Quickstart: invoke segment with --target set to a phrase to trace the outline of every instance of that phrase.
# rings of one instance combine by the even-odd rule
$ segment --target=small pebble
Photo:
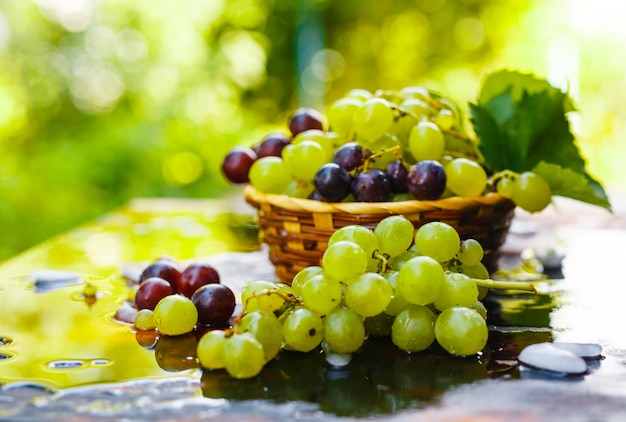
[[[126,301],[116,312],[114,318],[118,321],[130,324],[134,324],[138,311],[134,308]]]
[[[552,345],[560,349],[568,351],[584,359],[601,359],[602,348],[600,345],[592,343],[583,343],[561,342],[553,342]]]
[[[522,350],[518,359],[521,364],[537,369],[568,375],[580,375],[585,374],[588,370],[585,360],[571,352],[554,346],[552,343],[545,342],[528,346]]]

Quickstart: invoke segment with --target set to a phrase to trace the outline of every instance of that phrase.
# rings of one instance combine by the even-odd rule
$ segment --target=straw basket
[[[269,258],[274,265],[277,278],[289,284],[297,272],[308,266],[319,265],[329,238],[334,231],[344,226],[356,224],[374,228],[380,220],[391,215],[402,215],[411,221],[416,228],[431,221],[441,221],[455,227],[462,239],[473,238],[480,242],[485,252],[484,264],[492,271],[496,268],[500,246],[504,243],[514,212],[514,204],[509,200],[495,193],[470,198],[452,197],[431,201],[414,201],[367,203],[363,202],[341,203],[329,203],[274,194],[265,194],[248,185],[243,192],[247,202],[257,209],[257,214],[261,240],[269,246]]]

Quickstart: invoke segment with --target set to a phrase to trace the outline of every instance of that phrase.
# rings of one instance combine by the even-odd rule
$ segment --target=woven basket
[[[274,265],[277,277],[282,281],[289,284],[297,272],[308,266],[319,265],[329,238],[334,231],[344,226],[356,224],[374,228],[380,220],[391,215],[402,215],[412,222],[416,228],[431,221],[441,221],[455,227],[462,239],[473,238],[480,242],[485,252],[484,263],[490,271],[496,269],[500,246],[504,243],[514,212],[514,204],[509,200],[495,193],[470,198],[452,197],[431,201],[414,201],[367,203],[362,202],[342,203],[329,203],[274,194],[265,194],[248,185],[243,192],[247,202],[257,209],[257,214],[261,240],[269,246],[269,258]]]

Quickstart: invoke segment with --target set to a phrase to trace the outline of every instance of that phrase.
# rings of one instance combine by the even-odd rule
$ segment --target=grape
[[[457,257],[460,262],[464,265],[472,266],[480,263],[483,258],[484,254],[483,249],[481,245],[477,240],[473,239],[468,239],[461,241],[459,250],[457,253]]]
[[[386,336],[390,336],[391,334],[392,325],[394,321],[394,316],[390,315],[385,312],[379,314],[371,317],[368,317],[363,320],[363,324],[366,332],[372,335],[381,337]]]
[[[340,147],[334,154],[333,158],[333,162],[339,165],[348,171],[351,171],[356,168],[362,166],[365,160],[363,148],[362,146],[355,142],[349,142]]]
[[[443,134],[437,125],[428,121],[422,121],[413,127],[410,133],[408,143],[409,151],[416,161],[427,160],[439,160],[443,154],[445,147],[445,142]]]
[[[260,342],[251,333],[243,333],[230,336],[225,339],[223,347],[223,361],[226,371],[235,378],[241,379],[254,377],[260,373],[265,363],[265,357],[264,350]]]
[[[529,212],[537,212],[542,210],[551,202],[551,189],[547,182],[540,176],[531,172],[524,172],[517,177],[514,183],[514,188],[512,198],[516,205]]]
[[[193,333],[186,333],[178,336],[159,335],[154,348],[154,354],[157,364],[163,369],[170,372],[187,370],[192,369],[197,369],[198,366],[196,353],[198,341]]]
[[[489,278],[489,273],[486,267],[481,263],[472,266],[464,265],[460,268],[460,272],[466,275],[471,278],[475,279],[484,280]],[[484,298],[488,293],[489,289],[485,287],[478,286],[478,293],[479,291],[478,299],[480,300]]]
[[[487,176],[485,170],[476,162],[466,158],[457,158],[449,162],[445,167],[445,172],[447,176],[447,187],[457,195],[464,197],[468,197],[481,195],[485,191],[487,180]]]
[[[325,272],[321,266],[309,266],[297,272],[293,279],[291,283],[291,287],[293,291],[296,296],[301,296],[301,292],[302,288],[307,281],[314,276]]]
[[[250,169],[249,175],[251,184],[260,191],[267,193],[282,194],[288,186],[292,179],[291,175],[283,160],[279,157],[270,156],[257,159]]]
[[[135,327],[139,330],[153,330],[156,326],[154,319],[154,315],[152,310],[148,309],[141,309],[137,314],[135,320]]]
[[[224,368],[223,351],[226,338],[225,335],[225,331],[221,330],[211,330],[203,335],[198,342],[196,353],[201,366],[208,369],[220,369]]]
[[[429,92],[426,88],[419,86],[408,86],[399,90],[398,95],[402,98],[409,99],[411,98],[425,100],[429,100],[431,97]]]
[[[290,310],[285,318],[283,322],[283,333],[285,342],[287,346],[296,351],[307,352],[317,347],[321,343],[323,336],[323,322],[320,316],[305,308],[301,307],[297,307]]]
[[[448,308],[456,306],[471,307],[474,305],[478,297],[478,289],[475,282],[465,275],[458,273],[447,273],[445,276],[445,282],[442,290],[439,296],[435,299],[433,303],[438,310],[442,311]]]
[[[195,291],[190,299],[198,310],[198,321],[205,324],[226,324],[233,314],[235,308],[236,302],[234,294],[230,288],[222,284],[206,284]]]
[[[220,284],[220,279],[219,274],[215,268],[209,264],[197,263],[192,263],[185,268],[181,273],[179,285],[178,284],[177,292],[190,298],[196,290],[202,286],[208,284]]]
[[[359,100],[362,102],[364,102],[369,99],[373,97],[372,93],[364,89],[352,89],[347,93],[345,97]]]
[[[407,176],[406,181],[408,190],[417,200],[435,200],[440,198],[444,192],[446,187],[447,177],[444,168],[439,162],[432,160],[423,160],[412,166]]]
[[[370,159],[370,167],[386,170],[388,164],[398,159],[396,152],[400,150],[401,144],[397,137],[389,132],[376,140],[369,143],[368,148],[377,154]]]
[[[392,193],[403,193],[408,192],[407,179],[408,171],[404,163],[400,160],[396,160],[391,162],[387,166],[386,171],[390,184]]]
[[[292,180],[284,191],[284,195],[297,198],[309,198],[311,194],[315,193],[315,188],[313,183],[308,181],[298,180]]]
[[[459,250],[460,246],[460,238],[456,230],[451,226],[442,222],[435,221],[422,225],[415,234],[415,245],[422,254],[430,257],[440,262],[446,262],[453,258]]]
[[[368,256],[361,246],[351,241],[338,241],[328,246],[322,257],[322,266],[329,275],[336,280],[341,281],[349,280],[358,276],[366,271],[368,263]]]
[[[328,202],[339,202],[348,196],[351,192],[351,177],[345,169],[334,163],[326,163],[317,172],[314,177],[314,185],[317,193],[322,200]]]
[[[402,295],[398,285],[398,281],[399,271],[389,271],[385,273],[386,280],[392,287],[394,292],[392,298],[383,312],[391,316],[395,316],[396,315],[410,304]]]
[[[401,254],[395,257],[392,257],[389,261],[389,266],[391,269],[398,270],[409,260],[414,257],[422,255],[414,244],[413,244],[408,250]]]
[[[435,117],[435,124],[443,129],[450,129],[454,125],[455,117],[453,111],[449,109],[442,108]]]
[[[280,350],[283,342],[282,325],[276,316],[271,312],[263,310],[256,310],[256,311],[248,313],[243,317],[237,327],[237,332],[242,333],[249,332],[260,342],[263,348],[266,362],[274,358]]]
[[[356,200],[362,202],[385,202],[389,200],[391,189],[391,185],[384,171],[375,168],[367,171],[359,172],[354,178],[352,184],[352,193]]]
[[[191,332],[198,321],[198,312],[196,307],[190,299],[181,295],[176,294],[167,296],[160,300],[154,309],[154,319],[156,326],[160,333],[173,336],[180,335]]]
[[[506,198],[512,199],[514,192],[515,186],[515,182],[512,178],[508,177],[503,177],[497,181],[496,188],[497,193]]]
[[[139,310],[145,309],[154,310],[158,302],[165,297],[176,293],[172,285],[164,279],[157,277],[151,277],[141,282],[135,295],[135,304]]]
[[[378,239],[372,230],[363,226],[357,225],[349,225],[336,230],[330,237],[328,241],[329,246],[336,242],[343,240],[346,241],[351,241],[362,247],[368,258],[368,268],[378,268],[380,261],[373,256],[374,252],[379,249]]]
[[[323,273],[310,277],[302,287],[301,294],[302,302],[305,307],[318,314],[324,315],[330,312],[338,306],[342,298],[342,288],[339,282],[325,273]]]
[[[344,298],[346,306],[362,316],[367,317],[376,315],[384,311],[393,296],[393,288],[382,275],[375,273],[367,272],[350,281],[344,289]]]
[[[395,122],[391,130],[403,143],[404,146],[408,146],[408,139],[412,130],[419,121],[423,119],[428,119],[432,113],[432,111],[428,105],[422,100],[414,98],[407,98],[399,105],[399,109],[410,114],[403,115]]]
[[[312,141],[318,144],[325,151],[326,155],[326,161],[331,161],[335,148],[334,144],[336,139],[336,134],[332,133],[328,133],[320,130],[312,129],[302,132],[295,136],[292,142],[294,144],[298,144],[304,141]]]
[[[405,263],[399,271],[398,278],[398,285],[400,293],[406,300],[413,304],[424,305],[431,303],[437,298],[443,288],[445,282],[444,271],[440,264],[432,258],[425,256],[418,256],[411,259]]]
[[[439,315],[435,323],[435,336],[439,344],[449,353],[453,355],[464,356],[474,355],[485,347],[488,336],[488,330],[485,321],[478,312],[473,309],[462,307],[453,307],[445,310]]]
[[[241,184],[249,182],[249,172],[252,165],[258,159],[257,154],[252,149],[247,147],[237,146],[230,151],[223,160],[221,168],[224,176],[232,183]]]
[[[270,133],[264,137],[259,146],[258,145],[257,156],[259,158],[267,156],[273,156],[280,157],[284,147],[290,144],[290,139],[285,135],[281,133]]]
[[[289,120],[288,126],[293,136],[295,136],[299,133],[304,131],[313,129],[324,130],[323,117],[320,112],[311,108],[298,108],[292,115]]]
[[[282,154],[283,161],[293,178],[306,181],[313,180],[319,168],[327,162],[328,158],[326,152],[319,143],[307,139],[296,144],[291,144],[284,148]]]
[[[487,310],[484,304],[479,300],[478,300],[470,307],[474,310],[486,321],[487,319]]]
[[[430,346],[435,339],[435,334],[434,330],[435,322],[435,316],[431,310],[424,306],[412,304],[408,306],[404,309],[396,316],[392,326],[391,337],[394,344],[402,350],[409,352],[416,352],[424,350]]]
[[[285,299],[278,293],[283,292],[287,294],[294,294],[290,287],[281,283],[277,283],[261,280],[257,280],[247,284],[242,290],[241,298],[242,302],[248,311],[251,312],[258,309],[262,309],[273,312],[281,308],[285,304]]]
[[[383,136],[391,126],[394,120],[394,113],[387,101],[381,98],[372,98],[365,101],[361,107],[356,112],[354,118],[354,128],[359,137],[371,142]]]
[[[402,254],[408,249],[413,241],[414,231],[414,225],[407,219],[400,215],[396,215],[387,217],[380,221],[374,230],[381,251],[392,257]]]
[[[337,308],[324,318],[324,340],[332,352],[348,354],[357,350],[363,343],[365,336],[365,331],[362,318],[353,311],[345,308]]]
[[[165,258],[160,258],[146,267],[142,272],[139,278],[140,283],[149,278],[154,277],[158,277],[165,280],[171,284],[175,291],[180,283],[181,272],[179,266],[174,260]]]
[[[330,128],[341,136],[344,137],[348,137],[353,129],[354,116],[356,112],[362,105],[362,101],[355,98],[344,97],[334,102],[329,108],[327,112],[327,116]]]

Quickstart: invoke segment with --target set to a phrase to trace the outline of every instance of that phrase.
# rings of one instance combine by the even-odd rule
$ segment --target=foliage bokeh
[[[370,2],[318,0],[189,0],[170,2],[103,0],[1,0],[0,5],[0,205],[0,261],[33,244],[112,209],[135,197],[218,197],[233,191],[220,174],[220,159],[235,144],[253,144],[271,129],[283,127],[289,112],[301,104],[322,109],[329,102],[353,88],[397,88],[418,83],[437,89],[462,103],[473,100],[485,73],[504,67],[534,72],[568,86],[575,98],[591,110],[579,129],[582,150],[590,158],[591,169],[608,183],[619,176],[615,153],[619,152],[615,135],[620,129],[619,117],[606,110],[616,107],[623,89],[621,62],[606,55],[600,64],[596,57],[611,51],[603,31],[585,21],[585,4],[581,1],[552,0],[538,3],[527,0],[399,0],[391,2]],[[594,3],[596,10],[609,9],[610,0]],[[609,145],[614,154],[604,156],[597,147]],[[611,159],[617,166],[596,164]]]

